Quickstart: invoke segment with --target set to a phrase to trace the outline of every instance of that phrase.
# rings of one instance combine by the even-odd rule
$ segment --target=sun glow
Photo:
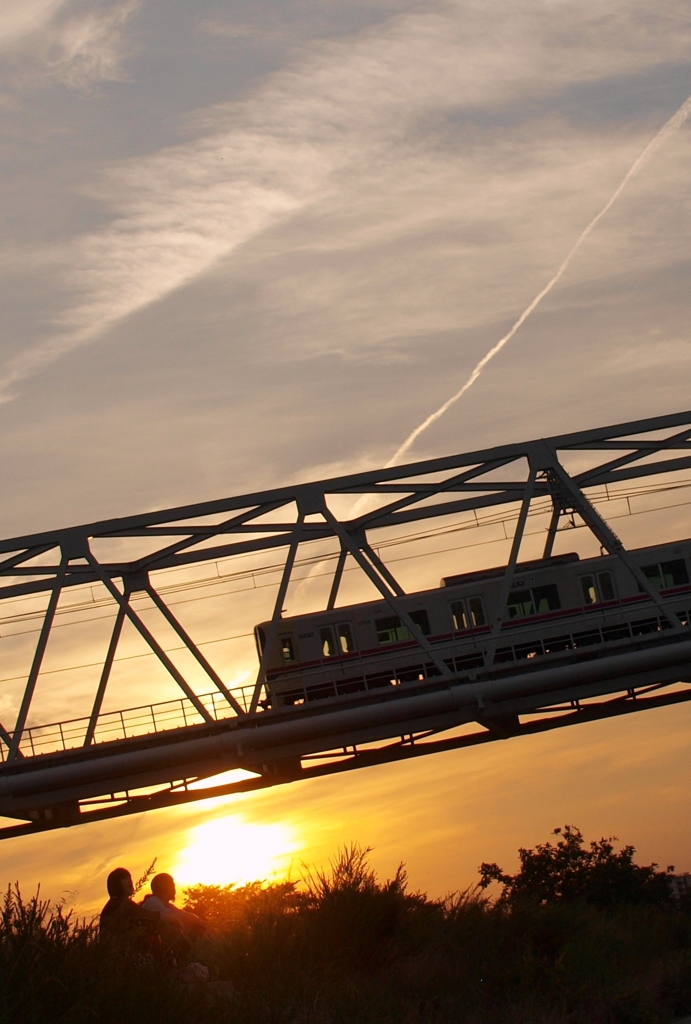
[[[174,865],[169,869],[181,887],[196,884],[241,884],[257,880],[276,880],[290,875],[295,853],[301,848],[291,828],[281,824],[260,824],[248,821],[239,815],[214,818],[190,830],[188,843],[178,855]]]

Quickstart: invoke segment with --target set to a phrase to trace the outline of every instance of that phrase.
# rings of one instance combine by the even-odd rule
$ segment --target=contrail
[[[648,144],[633,164],[609,200],[583,231],[564,259],[554,275],[547,284],[524,310],[506,335],[499,340],[479,361],[462,387],[414,429],[387,463],[386,468],[394,466],[423,432],[446,413],[474,384],[491,361],[513,337],[522,325],[544,298],[560,280],[578,250],[596,226],[617,200],[629,182],[652,154],[666,142],[667,138],[681,127],[691,112],[691,95],[670,119],[669,119]]]

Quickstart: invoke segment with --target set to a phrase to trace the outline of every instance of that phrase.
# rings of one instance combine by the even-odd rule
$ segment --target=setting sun
[[[274,879],[289,875],[295,853],[301,848],[292,829],[285,825],[277,824],[266,825],[249,822],[239,815],[211,819],[190,831],[188,843],[179,853],[171,871],[180,885],[207,884],[242,884],[252,881]]]

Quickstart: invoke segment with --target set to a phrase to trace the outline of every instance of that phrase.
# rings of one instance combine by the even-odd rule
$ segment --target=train
[[[607,659],[614,655],[646,650],[674,639],[689,629],[691,598],[689,575],[691,540],[627,550],[628,557],[648,579],[673,617],[669,618],[615,553],[582,558],[575,552],[516,563],[505,607],[499,607],[506,566],[444,577],[438,588],[404,594],[393,602],[406,623],[385,598],[281,619],[275,641],[265,663],[265,709],[278,712],[318,701],[327,703],[357,700],[398,687],[410,692],[439,684],[445,676],[458,683],[495,679],[507,674],[591,662],[593,678],[607,675]],[[270,622],[262,622],[253,629],[260,662],[270,633]]]

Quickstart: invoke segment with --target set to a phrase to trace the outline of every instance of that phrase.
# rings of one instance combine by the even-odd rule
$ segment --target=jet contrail
[[[691,95],[670,119],[669,119],[648,144],[631,167],[609,200],[583,231],[564,259],[553,277],[525,309],[506,335],[499,340],[479,361],[462,387],[414,429],[387,463],[386,468],[394,466],[425,430],[444,415],[452,405],[460,399],[472,386],[492,359],[502,350],[544,298],[560,280],[578,249],[617,200],[631,179],[640,169],[653,152],[663,145],[669,136],[680,128],[691,112]]]

